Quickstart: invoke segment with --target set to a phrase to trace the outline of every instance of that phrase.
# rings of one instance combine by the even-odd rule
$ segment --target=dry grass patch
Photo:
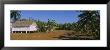
[[[56,31],[48,32],[42,32],[30,33],[25,34],[27,33],[12,33],[11,36],[11,40],[58,40],[58,38],[54,38],[54,37],[58,37],[67,33],[67,32],[71,32],[73,31],[60,30],[54,30]]]

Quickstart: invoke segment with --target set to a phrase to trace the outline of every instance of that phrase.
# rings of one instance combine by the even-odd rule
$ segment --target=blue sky
[[[21,10],[21,18],[24,18],[29,19],[29,18],[37,20],[39,19],[41,21],[47,22],[49,18],[50,19],[54,20],[58,23],[68,23],[77,22],[78,21],[78,17],[77,16],[81,13],[74,11],[76,10]]]

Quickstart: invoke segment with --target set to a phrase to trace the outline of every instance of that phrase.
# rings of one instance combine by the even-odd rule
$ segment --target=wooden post
[[[27,30],[26,33],[27,35]]]
[[[21,32],[22,34],[22,31]]]

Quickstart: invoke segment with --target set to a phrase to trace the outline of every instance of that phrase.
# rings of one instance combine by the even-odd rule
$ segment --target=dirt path
[[[56,40],[59,39],[54,37],[58,37],[62,35],[68,33],[66,32],[70,32],[72,31],[59,30],[55,30],[57,31],[49,32],[45,32],[33,33],[27,33],[29,34],[23,33],[12,33],[11,36],[11,40]]]

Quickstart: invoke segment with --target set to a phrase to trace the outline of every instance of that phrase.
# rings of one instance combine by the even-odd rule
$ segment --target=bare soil
[[[66,31],[68,30],[54,30],[56,31],[48,32],[43,32],[29,33],[25,34],[27,33],[11,33],[10,38],[11,36],[11,40],[57,40],[59,39],[54,37],[58,37],[61,36],[70,32],[74,32],[72,31],[68,31],[70,30]]]

